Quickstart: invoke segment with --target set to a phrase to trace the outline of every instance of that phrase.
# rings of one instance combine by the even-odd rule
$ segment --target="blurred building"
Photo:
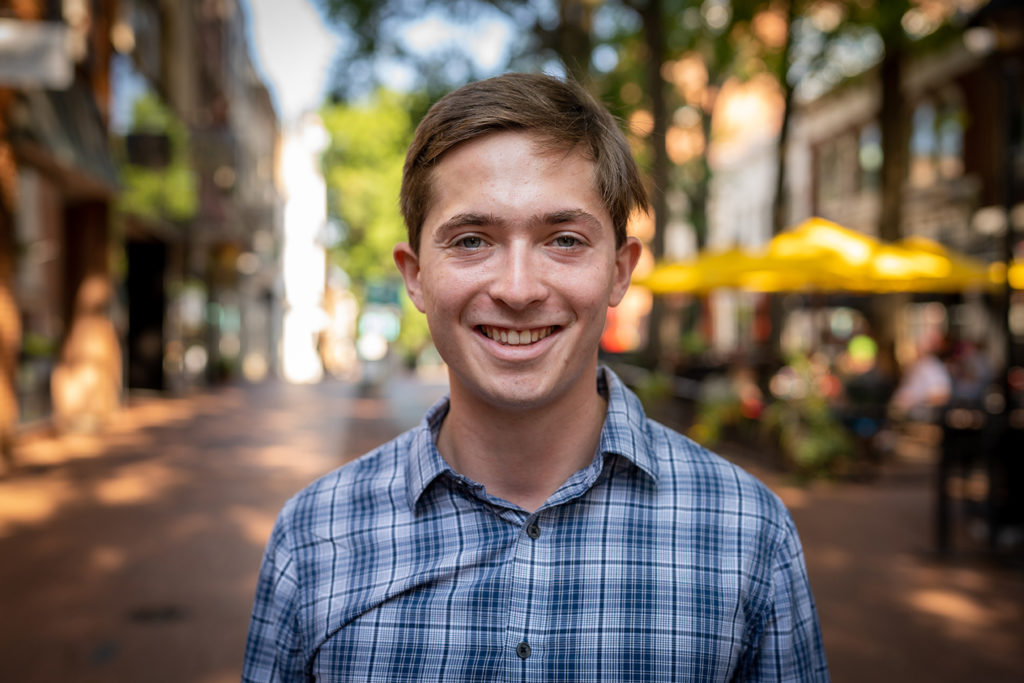
[[[910,115],[907,138],[909,165],[903,184],[900,235],[923,236],[986,261],[1001,261],[1007,222],[1006,205],[1014,204],[1010,219],[1011,231],[1024,229],[1024,173],[1018,172],[1015,187],[1006,182],[1007,165],[1022,169],[1020,127],[1007,126],[1008,117],[1022,118],[1018,101],[1015,114],[1007,111],[1008,93],[999,62],[1006,57],[974,54],[959,40],[940,50],[907,63],[900,88]],[[792,114],[786,161],[785,206],[788,226],[815,214],[877,237],[881,213],[883,160],[880,125],[881,87],[877,68],[812,101],[799,103]],[[761,245],[771,237],[771,202],[777,169],[777,144],[761,137],[715,158],[708,244],[718,248]],[[990,340],[996,349],[1004,326],[990,298],[979,292],[938,298],[946,304],[948,331],[959,337]],[[718,341],[730,351],[741,350],[747,335],[741,334],[743,322],[730,315],[716,316]],[[716,297],[728,300],[726,307],[752,309],[760,295],[725,293]],[[915,327],[915,310],[926,311],[926,301],[911,301],[903,318],[904,327]],[[1018,348],[1024,340],[1024,326],[1018,322],[1013,334]],[[1024,76],[1019,68],[1014,87],[1024,91]],[[1007,157],[1017,150],[1017,159]]]
[[[93,2],[25,0],[20,2],[0,2],[0,438],[7,453],[18,423],[48,416],[55,409],[69,422],[87,425],[100,421],[119,401],[121,384],[121,352],[112,315],[113,306],[111,209],[118,187],[116,166],[109,152],[107,132],[112,47],[109,38],[116,16],[116,3],[110,0]]]
[[[59,426],[94,428],[119,404],[125,387],[166,391],[243,375],[256,380],[273,371],[280,333],[279,276],[281,204],[274,182],[280,134],[270,96],[251,63],[244,14],[238,0],[64,0],[0,2],[0,438],[7,452],[18,424],[52,417]]]
[[[318,115],[306,115],[287,131],[284,138],[281,169],[281,183],[285,199],[282,256],[282,276],[284,303],[281,350],[282,376],[289,381],[297,383],[314,383],[322,380],[324,368],[317,342],[327,323],[324,307],[327,260],[323,239],[327,219],[326,184],[320,168],[320,156],[328,143],[328,136]]]
[[[131,66],[187,130],[187,154],[195,197],[190,210],[178,215],[129,215],[127,236],[128,364],[127,383],[130,388],[180,389],[241,376],[257,381],[274,370],[281,316],[278,295],[281,206],[274,178],[280,135],[269,93],[251,63],[242,8],[236,0],[197,0],[175,3],[146,0],[121,0],[120,16],[126,28],[125,51],[131,57]],[[132,140],[147,131],[134,130],[125,139]],[[154,164],[142,158],[128,160],[144,166]],[[138,94],[126,87],[126,98]]]

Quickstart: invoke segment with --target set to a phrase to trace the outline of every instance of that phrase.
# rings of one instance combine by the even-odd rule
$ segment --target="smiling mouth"
[[[557,330],[559,326],[551,326],[539,328],[518,330],[481,325],[476,327],[482,334],[499,343],[510,346],[529,345],[547,337]]]

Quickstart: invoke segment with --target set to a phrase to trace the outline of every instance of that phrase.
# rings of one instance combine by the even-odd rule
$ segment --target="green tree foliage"
[[[430,333],[426,317],[417,310],[408,296],[403,294],[401,302],[401,329],[396,343],[399,349],[411,364],[415,363],[430,340]]]
[[[328,104],[320,113],[331,140],[321,160],[328,189],[330,215],[341,227],[340,241],[332,251],[332,259],[357,283],[397,277],[391,254],[393,246],[405,238],[405,227],[399,211],[398,200],[404,156],[413,132],[410,98],[381,90],[372,97],[355,104]]]
[[[122,213],[150,220],[180,222],[186,221],[196,214],[198,203],[195,175],[191,165],[189,137],[186,126],[155,94],[149,93],[137,99],[134,108],[132,133],[165,134],[169,139],[170,157],[168,165],[163,168],[153,168],[127,163],[122,164],[121,177],[123,189],[118,198],[118,208]]]
[[[321,159],[328,190],[330,217],[340,228],[339,242],[331,249],[330,258],[349,275],[356,296],[362,300],[367,283],[398,279],[392,256],[393,246],[407,237],[398,202],[404,158],[414,130],[414,113],[423,110],[419,97],[378,90],[373,96],[352,104],[335,103],[326,105],[320,113],[330,141]],[[402,332],[399,343],[409,352],[414,352],[427,341],[428,333],[419,313],[409,304],[402,308]]]
[[[537,38],[550,42],[562,39],[556,5],[514,0],[329,0],[316,0],[319,6],[338,32],[347,39],[337,60],[345,65],[333,85],[334,98],[350,99],[364,95],[380,83],[378,65],[382,60],[414,72],[418,91],[429,93],[433,99],[463,83],[490,75],[481,71],[469,47],[457,45],[437,46],[427,54],[413,49],[402,39],[401,28],[435,14],[468,26],[486,17],[502,16],[525,28],[518,36],[518,45],[513,48],[511,63],[524,70],[535,69],[550,57],[550,49]]]

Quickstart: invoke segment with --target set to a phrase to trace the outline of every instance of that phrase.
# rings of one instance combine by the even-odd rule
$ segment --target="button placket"
[[[546,525],[543,530],[539,519],[530,515],[520,521],[518,534],[510,568],[512,585],[511,586],[506,637],[506,646],[510,656],[506,663],[514,668],[508,670],[509,676],[518,666],[532,666],[544,645],[542,634],[550,630],[550,554],[553,550],[549,544],[538,541],[549,529]]]

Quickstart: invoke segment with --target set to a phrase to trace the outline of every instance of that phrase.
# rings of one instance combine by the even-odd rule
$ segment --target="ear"
[[[642,251],[642,245],[638,238],[630,235],[616,253],[615,274],[609,302],[609,306],[618,306],[629,287],[632,273],[638,261]]]
[[[408,243],[402,242],[395,246],[393,252],[393,258],[402,276],[409,297],[420,312],[425,312],[422,291],[419,278],[420,270],[418,256]]]

